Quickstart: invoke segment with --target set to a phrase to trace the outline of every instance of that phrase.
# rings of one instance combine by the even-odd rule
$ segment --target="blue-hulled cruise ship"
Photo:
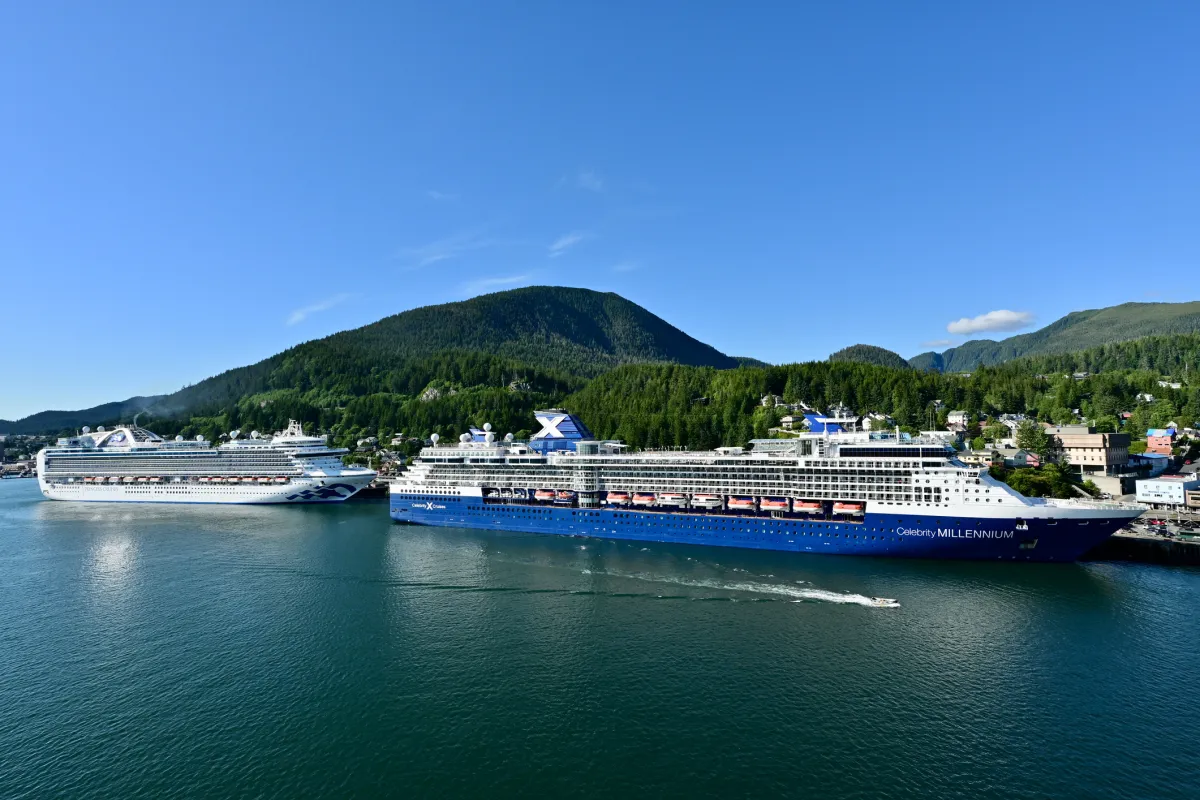
[[[542,429],[527,442],[496,438],[489,427],[423,449],[411,468],[390,483],[390,514],[394,520],[418,524],[815,553],[1025,561],[1073,561],[1141,513],[1139,506],[1108,502],[1026,498],[990,476],[984,468],[964,465],[946,442],[891,433],[849,432],[832,427],[786,439],[754,440],[749,448],[728,447],[710,451],[632,451],[619,442],[596,440],[578,416],[558,409],[535,412]]]

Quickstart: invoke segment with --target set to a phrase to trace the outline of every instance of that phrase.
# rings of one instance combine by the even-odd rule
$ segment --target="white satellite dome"
[[[101,425],[102,426],[98,426],[97,431],[100,432],[105,432],[105,426]]]
[[[506,442],[513,442],[515,437],[512,433],[507,433],[504,438]]]
[[[464,433],[459,436],[459,442],[466,443],[471,441],[471,434],[467,433]]]
[[[483,425],[483,429],[486,433],[486,431],[491,431],[492,427],[491,423],[486,423]]]
[[[440,438],[439,434],[435,433],[434,433],[430,436],[430,440],[434,443],[432,444],[436,445]]]
[[[201,442],[205,441],[205,437],[201,434],[197,434],[195,437],[195,441],[200,442]]]
[[[82,432],[83,434],[87,434],[91,432],[91,428],[88,426],[83,426],[82,428]]]
[[[184,438],[181,434],[177,434],[174,438],[175,438],[175,441],[180,442],[184,440]]]
[[[490,443],[494,442],[495,434],[489,430],[485,434],[485,441],[490,444]]]
[[[241,431],[238,429],[234,429],[236,430],[231,431],[229,435],[231,439],[237,439],[240,435]]]
[[[259,431],[255,430],[251,431],[250,436],[253,439],[257,439],[261,436],[260,435]]]

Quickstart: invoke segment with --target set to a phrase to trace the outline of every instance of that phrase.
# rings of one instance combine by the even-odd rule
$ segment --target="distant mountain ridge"
[[[504,381],[535,371],[564,376],[591,377],[621,364],[666,363],[733,369],[741,362],[690,336],[644,308],[616,294],[576,288],[536,286],[489,294],[463,301],[415,308],[365,326],[301,344],[252,365],[233,369],[168,395],[134,398],[77,411],[45,411],[17,421],[0,421],[0,433],[35,433],[109,421],[146,410],[158,415],[178,415],[225,404],[244,396],[277,389],[328,390],[331,395],[352,396],[384,391],[399,391],[398,383],[410,378],[405,368],[446,351],[486,354],[512,363],[512,371]]]
[[[1068,353],[1151,336],[1200,332],[1200,301],[1181,303],[1128,303],[1104,308],[1073,312],[1038,330],[999,341],[987,340],[972,340],[939,353],[930,351],[910,358],[907,362],[916,369],[949,372],[962,372],[1023,357]]]

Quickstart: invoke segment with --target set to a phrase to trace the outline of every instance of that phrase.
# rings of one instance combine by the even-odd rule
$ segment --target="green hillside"
[[[828,360],[832,362],[849,362],[862,363],[901,369],[909,369],[911,364],[894,352],[881,347],[863,344],[857,344],[842,349],[830,355]]]
[[[973,340],[940,353],[928,352],[912,357],[908,363],[916,369],[950,372],[970,371],[982,365],[989,365],[1027,356],[1067,353],[1150,336],[1200,332],[1200,302],[1181,303],[1128,303],[1107,308],[1073,312],[1039,330],[998,341],[988,340]]]
[[[645,309],[613,293],[561,287],[529,287],[400,313],[363,327],[302,344],[253,365],[233,369],[163,397],[137,398],[76,412],[44,412],[16,422],[0,422],[0,432],[20,433],[50,431],[129,418],[138,410],[148,410],[156,419],[214,415],[237,405],[242,398],[273,392],[291,393],[316,409],[340,408],[353,398],[382,394],[414,398],[436,380],[458,393],[468,387],[486,387],[507,392],[511,383],[551,392],[569,389],[589,377],[623,364],[654,361],[732,369],[740,362],[687,335]]]

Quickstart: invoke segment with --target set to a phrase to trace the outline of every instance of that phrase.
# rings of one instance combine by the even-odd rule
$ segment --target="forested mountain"
[[[871,364],[901,369],[910,369],[909,363],[896,353],[881,347],[863,344],[857,344],[842,349],[830,355],[828,360],[832,362],[842,361]]]
[[[151,396],[147,397],[134,397],[124,401],[104,404],[92,408],[75,411],[44,411],[16,421],[0,420],[0,433],[27,434],[39,433],[67,428],[76,428],[101,422],[119,419],[129,419],[140,411],[162,401],[165,396]]]
[[[1123,429],[1135,433],[1173,421],[1188,425],[1200,419],[1200,387],[1161,388],[1157,371],[1114,371],[1079,379],[1068,376],[1034,374],[1018,362],[979,369],[968,378],[958,375],[889,368],[850,362],[813,362],[772,367],[728,370],[656,365],[635,365],[618,368],[595,379],[565,401],[565,406],[580,414],[597,436],[620,438],[636,446],[705,448],[720,445],[741,445],[753,437],[765,437],[788,409],[761,406],[760,399],[769,393],[781,396],[785,402],[803,401],[822,408],[840,402],[859,412],[883,411],[912,431],[940,421],[949,409],[963,409],[973,414],[1023,413],[1039,419],[1061,423],[1075,422],[1074,409],[1096,422],[1099,430],[1115,431],[1121,410],[1134,413]],[[1141,393],[1152,393],[1156,399],[1149,404],[1136,398]]]
[[[645,309],[613,293],[561,287],[529,287],[401,313],[363,327],[304,343],[253,365],[233,369],[164,397],[136,398],[79,412],[44,412],[19,421],[0,423],[0,432],[40,432],[128,418],[143,409],[160,418],[213,415],[249,396],[275,391],[322,398],[324,405],[335,408],[346,399],[381,393],[411,396],[421,393],[431,380],[443,380],[458,386],[487,386],[498,390],[531,382],[566,387],[618,365],[642,362],[667,362],[732,369],[740,362],[687,335]]]
[[[765,394],[825,408],[840,402],[859,412],[882,411],[910,429],[926,429],[951,408],[977,414],[1020,413],[1055,422],[1074,422],[1076,409],[1103,429],[1116,429],[1121,410],[1134,414],[1123,430],[1138,432],[1173,421],[1191,425],[1200,418],[1200,333],[1153,336],[1069,353],[1036,355],[971,369],[971,375],[914,370],[883,349],[858,346],[836,353],[831,361],[775,366],[725,357],[620,297],[579,290],[544,288],[505,293],[401,314],[357,330],[306,343],[254,365],[228,372],[164,398],[136,398],[79,412],[47,412],[7,426],[7,432],[38,432],[125,421],[148,408],[141,421],[164,436],[203,434],[211,439],[234,428],[271,431],[293,417],[347,445],[364,436],[452,436],[489,421],[501,432],[528,435],[534,409],[563,405],[579,413],[598,436],[620,438],[637,447],[742,444],[776,426],[787,408],[760,405]],[[893,366],[842,359],[849,356],[887,362]],[[447,327],[462,334],[456,348]]]
[[[915,369],[949,372],[969,371],[983,365],[991,365],[1026,356],[1066,353],[1149,336],[1200,332],[1200,302],[1182,303],[1128,303],[1107,308],[1073,312],[1039,330],[998,341],[988,340],[973,340],[940,353],[930,352],[920,354],[908,360]]]

